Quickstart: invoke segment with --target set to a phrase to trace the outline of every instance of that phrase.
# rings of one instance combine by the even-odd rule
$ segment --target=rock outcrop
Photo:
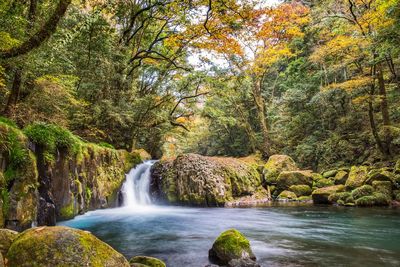
[[[8,266],[18,266],[22,267],[41,266],[45,267],[64,266],[96,266],[115,267],[113,266],[129,267],[129,263],[123,256],[108,245],[97,238],[88,232],[65,227],[46,227],[32,228],[21,233],[14,241],[9,249],[7,254]]]
[[[366,166],[354,166],[349,169],[342,168],[342,169],[335,171],[329,171],[330,177],[328,178],[324,178],[336,184],[336,186],[332,186],[324,182],[326,186],[316,189],[313,193],[313,197],[314,203],[334,204],[348,206],[385,206],[390,205],[392,201],[396,201],[397,197],[396,193],[400,186],[397,182],[396,168],[384,167],[386,168],[377,168]],[[325,173],[324,173],[325,177],[329,176]],[[322,184],[320,179],[319,184]],[[334,190],[339,188],[341,190]]]
[[[262,186],[262,178],[260,174],[257,170],[257,166],[242,159],[232,158],[207,157],[194,154],[186,154],[178,156],[175,160],[163,160],[155,164],[151,170],[152,174],[151,192],[153,199],[170,203],[191,205],[210,206],[222,206],[236,199],[248,196],[258,196],[255,200],[260,199],[267,198],[266,190]]]
[[[56,126],[47,124],[35,124],[22,131],[10,123],[0,122],[0,144],[5,144],[0,146],[0,187],[1,191],[0,208],[0,226],[20,231],[35,225],[55,225],[57,220],[68,219],[92,209],[116,206],[117,202],[117,193],[125,177],[125,173],[133,166],[141,161],[140,155],[84,142],[66,130]]]

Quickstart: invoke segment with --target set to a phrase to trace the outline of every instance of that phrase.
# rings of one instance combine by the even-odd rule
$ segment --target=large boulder
[[[368,168],[365,166],[353,166],[350,171],[348,179],[347,179],[345,184],[346,188],[351,190],[361,186],[364,184],[368,177]]]
[[[25,231],[16,238],[9,249],[7,256],[9,266],[18,266],[22,267],[39,266],[47,267],[66,266],[107,266],[111,267],[118,266],[124,266],[129,267],[129,263],[123,256],[108,245],[97,238],[88,232],[66,227],[57,226],[55,227],[47,227],[33,228]]]
[[[333,180],[336,185],[341,184],[345,184],[348,177],[348,172],[343,170],[341,170],[337,172],[333,179]]]
[[[306,196],[307,196],[311,195],[312,191],[312,189],[307,185],[293,185],[289,187],[289,191],[291,191],[296,194],[297,197]]]
[[[366,179],[365,183],[371,185],[375,181],[387,181],[393,183],[395,183],[395,177],[393,173],[387,169],[383,168],[381,169],[375,169],[370,172],[367,179]]]
[[[262,178],[260,174],[257,170],[257,166],[246,161],[236,158],[209,157],[193,154],[186,154],[178,156],[175,160],[165,160],[155,163],[151,170],[152,174],[151,193],[153,199],[165,202],[204,206],[222,206],[226,203],[241,197],[254,195],[259,192],[262,186]]]
[[[224,265],[235,259],[249,259],[255,261],[256,258],[251,249],[250,244],[248,240],[243,234],[233,228],[222,233],[215,241],[212,247],[209,252],[209,256],[210,260],[216,263]]]
[[[362,197],[372,195],[374,191],[374,188],[372,186],[368,185],[364,185],[362,186],[357,188],[352,191],[351,194],[354,200],[356,200]]]
[[[142,265],[144,266],[151,267],[166,267],[166,264],[162,261],[156,258],[145,256],[136,256],[132,258],[131,258],[129,262],[131,265],[131,267],[133,266],[138,267]]]
[[[0,250],[1,254],[6,255],[6,254],[15,238],[18,236],[18,232],[12,230],[6,229],[0,229]]]
[[[283,191],[279,194],[277,199],[280,200],[292,200],[297,199],[297,195],[293,192],[286,190]]]
[[[286,155],[272,155],[264,166],[264,168],[263,172],[265,181],[270,185],[275,184],[278,176],[282,171],[293,171],[298,170],[296,164],[292,158]]]
[[[311,171],[284,171],[279,174],[279,175],[276,181],[277,187],[280,189],[287,189],[294,185],[305,185],[312,186],[313,182],[313,176]]]
[[[330,204],[332,203],[330,199],[329,200],[329,196],[335,193],[343,192],[345,188],[343,185],[335,185],[333,186],[325,187],[323,188],[319,188],[313,191],[312,196],[312,197],[314,204]]]

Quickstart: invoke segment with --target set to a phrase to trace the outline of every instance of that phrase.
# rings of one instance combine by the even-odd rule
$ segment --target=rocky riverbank
[[[10,122],[0,120],[0,188],[1,192],[0,205],[0,226],[20,231],[35,225],[55,225],[56,221],[72,218],[89,210],[116,206],[118,190],[125,178],[125,173],[133,166],[142,161],[140,153],[129,153],[123,150],[117,150],[107,147],[85,142],[64,129],[53,125],[45,124],[33,124],[22,130]]]
[[[153,166],[152,171],[151,193],[154,200],[163,203],[203,206],[219,206],[232,207],[261,205],[271,201],[285,201],[312,202],[316,204],[332,204],[350,206],[366,206],[397,205],[400,200],[400,161],[389,163],[388,167],[360,166],[345,167],[320,173],[309,170],[301,170],[289,156],[283,155],[273,155],[264,163],[256,157],[236,158],[206,157],[194,154],[185,154],[174,159],[162,160]]]

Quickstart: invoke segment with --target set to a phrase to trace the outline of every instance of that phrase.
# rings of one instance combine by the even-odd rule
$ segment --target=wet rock
[[[229,260],[228,267],[261,267],[258,263],[253,260],[249,259],[234,259],[230,261]]]
[[[19,233],[15,231],[7,229],[0,229],[0,250],[1,254],[6,255],[6,254],[15,238],[17,237]]]
[[[132,258],[131,258],[129,262],[131,265],[131,267],[133,266],[138,267],[141,265],[151,267],[166,267],[166,264],[162,261],[156,258],[145,256],[136,256]]]
[[[332,194],[340,192],[343,192],[345,188],[343,185],[333,185],[335,186],[331,186],[317,189],[313,191],[312,196],[312,197],[314,204],[328,204],[333,203],[329,200],[329,196]]]
[[[351,190],[361,186],[364,184],[368,177],[368,168],[365,166],[353,166],[350,171],[349,176],[345,184],[346,188]]]
[[[215,241],[212,247],[209,251],[209,256],[210,260],[216,263],[223,265],[227,265],[231,261],[235,259],[243,260],[248,259],[253,260],[257,260],[251,249],[250,243],[244,235],[238,231],[234,229],[230,229],[222,233]]]
[[[129,266],[128,262],[123,256],[108,245],[97,238],[88,232],[65,227],[57,226],[55,227],[42,227],[29,229],[20,234],[14,241],[9,249],[7,256],[9,266],[18,266],[22,267],[39,266],[47,267],[60,266],[104,266],[108,267],[121,266]]]

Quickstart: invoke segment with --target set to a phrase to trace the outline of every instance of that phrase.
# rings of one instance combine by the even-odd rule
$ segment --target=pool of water
[[[235,227],[247,236],[259,263],[263,266],[390,266],[400,266],[400,209],[382,208],[351,208],[324,206],[276,206],[261,208],[240,209],[167,207],[150,206],[133,209],[121,208],[94,211],[59,224],[90,231],[99,238],[109,244],[128,258],[137,255],[153,256],[162,259],[171,267],[204,267],[208,262],[208,251],[216,237],[223,231]]]

